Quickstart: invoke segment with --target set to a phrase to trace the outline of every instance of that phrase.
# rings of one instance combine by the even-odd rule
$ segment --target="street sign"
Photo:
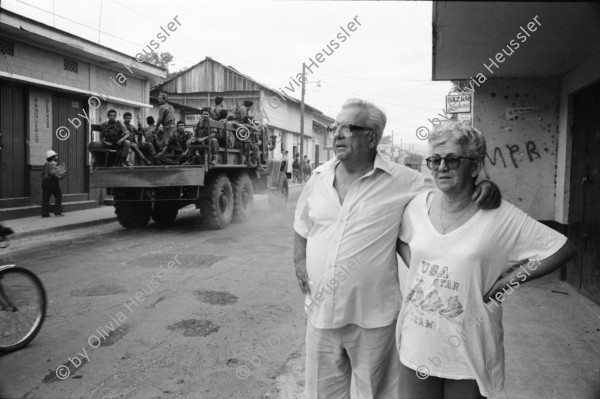
[[[184,120],[185,124],[188,125],[195,125],[200,121],[201,117],[201,115],[199,114],[187,114],[189,115],[185,115]]]
[[[446,95],[446,113],[471,113],[472,94],[461,94],[459,95]]]

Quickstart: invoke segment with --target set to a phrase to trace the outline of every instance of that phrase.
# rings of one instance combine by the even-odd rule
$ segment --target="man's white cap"
[[[57,153],[52,150],[50,150],[46,152],[46,158],[49,158],[53,156],[58,155]]]

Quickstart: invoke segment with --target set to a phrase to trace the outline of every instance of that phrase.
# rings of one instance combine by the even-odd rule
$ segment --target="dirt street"
[[[0,357],[0,398],[16,398],[292,398],[302,391],[302,367],[298,360],[303,358],[306,317],[302,308],[303,299],[293,273],[293,210],[300,190],[290,192],[290,202],[285,213],[270,213],[265,197],[256,199],[254,216],[246,224],[234,224],[223,230],[209,230],[199,224],[196,210],[185,210],[172,225],[163,228],[153,223],[143,230],[125,230],[116,223],[44,237],[29,241],[18,241],[2,253],[2,263],[16,263],[37,273],[45,285],[49,302],[48,314],[41,332],[31,344],[23,350]]]

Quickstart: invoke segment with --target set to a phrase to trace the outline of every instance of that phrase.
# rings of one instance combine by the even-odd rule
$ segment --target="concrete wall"
[[[600,79],[600,53],[589,60],[575,68],[561,78],[560,87],[559,127],[558,146],[557,190],[557,198],[555,206],[555,217],[557,221],[566,224],[568,223],[569,202],[570,194],[570,170],[572,150],[571,144],[572,140],[573,106],[573,94],[599,81]]]
[[[73,87],[84,90],[89,90],[112,96],[139,102],[146,102],[148,94],[145,90],[145,80],[131,75],[124,66],[120,69],[111,70],[82,60],[74,56],[60,54],[7,38],[6,40],[14,41],[14,56],[4,56],[5,62],[0,63],[0,70],[36,79],[44,80],[53,83]],[[64,70],[64,58],[72,59],[78,62],[78,73]],[[115,82],[119,73],[127,78],[126,86],[120,86]]]
[[[487,156],[484,176],[498,184],[502,192],[503,198],[521,209],[537,220],[555,220],[555,210],[558,131],[559,79],[489,79],[478,88],[474,95],[474,126],[482,131],[487,141]],[[539,107],[539,111],[520,115],[512,119],[507,118],[507,111],[516,107]]]

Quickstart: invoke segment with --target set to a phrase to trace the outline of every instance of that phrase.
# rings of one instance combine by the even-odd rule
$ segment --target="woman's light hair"
[[[341,109],[356,107],[366,111],[367,117],[364,123],[366,127],[375,129],[377,144],[380,142],[386,124],[387,118],[385,113],[382,108],[369,101],[357,98],[348,99],[343,105]]]
[[[480,131],[466,123],[454,121],[447,122],[443,122],[435,128],[428,138],[429,145],[438,145],[450,142],[459,145],[465,152],[467,157],[473,158],[484,163],[486,152],[486,142],[483,135]]]

